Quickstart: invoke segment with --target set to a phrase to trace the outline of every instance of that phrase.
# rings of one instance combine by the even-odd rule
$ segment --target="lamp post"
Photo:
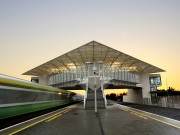
[[[86,79],[86,93],[84,97],[84,109],[86,106],[87,101],[86,103],[86,101],[88,93],[88,78],[90,73],[88,72],[90,72],[89,69],[89,64],[93,63],[89,61],[87,61],[86,64],[87,67],[86,68],[87,72],[86,70],[87,74],[86,72],[87,75],[86,76],[87,81]]]
[[[97,70],[95,65],[95,61],[94,64],[93,68],[94,80],[94,86],[95,100],[95,113],[97,113],[97,101],[96,88],[96,71],[97,73],[96,69]]]
[[[168,86],[167,79],[166,77],[166,81],[167,93],[167,107],[171,107],[169,105],[169,97]]]

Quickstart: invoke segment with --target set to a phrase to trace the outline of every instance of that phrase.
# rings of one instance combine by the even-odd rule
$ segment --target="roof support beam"
[[[152,72],[153,73],[159,72],[158,69],[153,69]]]
[[[120,56],[123,54],[119,53],[119,55],[115,57],[110,65],[111,67],[113,64],[119,57]]]
[[[88,60],[87,56],[86,45],[85,48],[86,60]]]
[[[54,64],[52,63],[48,63],[54,67],[56,68],[54,69],[57,69],[60,74],[60,71],[58,67]]]
[[[77,68],[77,63],[76,65],[75,61],[73,61],[71,57],[66,54],[65,54],[71,61]]]
[[[154,67],[152,66],[148,66],[146,67],[140,71],[142,72],[146,72],[147,71],[148,72],[154,69]]]
[[[131,66],[135,65],[135,66],[137,69],[137,65],[134,64],[138,64],[141,63],[140,61],[135,59],[134,62],[131,63],[127,66],[129,67],[133,67]]]
[[[93,43],[93,62],[95,62],[94,55],[94,40]]]
[[[40,72],[38,71],[32,71],[32,75],[39,76],[40,76]],[[42,74],[42,71],[41,72]]]
[[[81,57],[83,63],[85,64],[85,62],[79,49],[78,47],[78,51]]]
[[[148,64],[142,63],[143,62],[139,63],[139,66],[135,69],[139,72],[144,72],[144,70],[149,68],[153,68],[154,67]],[[143,64],[144,64],[144,65],[143,66]]]
[[[47,68],[49,73],[51,71],[51,67],[47,66],[49,65],[44,64],[43,67],[38,67],[38,69],[43,70],[47,70]]]
[[[39,66],[35,68],[34,69],[29,71],[22,74],[25,75],[29,75],[29,73],[28,72],[32,72],[33,74],[33,75],[38,76],[43,73],[42,72],[42,70],[44,74],[44,70],[46,74],[47,72],[47,74],[51,72],[51,69],[49,67],[45,69],[40,66]],[[44,64],[44,66],[45,66],[45,65]],[[35,74],[34,75],[34,73],[35,73]],[[28,73],[28,74],[27,74],[27,73]]]
[[[104,57],[103,61],[105,61],[105,60],[110,49],[109,47]]]
[[[44,74],[44,70],[46,73],[50,73],[51,71],[48,66],[48,72],[47,69],[41,68],[37,68],[35,71],[35,73],[37,73],[39,77],[39,74],[42,74],[42,70]],[[34,71],[33,70],[33,72],[34,72]]]
[[[133,62],[129,65],[127,66],[131,67],[135,64],[140,63],[135,60],[134,62]]]
[[[100,61],[102,61],[102,47],[101,45],[101,50]]]
[[[54,71],[52,71],[52,66],[48,65],[45,65],[45,68],[48,68],[48,74],[50,74]],[[45,69],[41,68],[43,69],[41,70],[47,70]]]
[[[119,68],[123,68],[122,67],[127,61],[128,60],[132,58],[128,56],[127,56],[123,62],[124,63],[120,64]]]
[[[67,64],[66,66],[62,59],[59,58],[58,61],[60,61],[60,63],[62,63],[64,67],[68,70],[70,70],[67,66]]]

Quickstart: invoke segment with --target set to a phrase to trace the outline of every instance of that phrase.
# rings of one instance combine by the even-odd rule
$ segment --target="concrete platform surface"
[[[98,115],[95,114],[93,110],[84,110],[82,104],[73,105],[44,116],[23,123],[12,127],[2,131],[0,131],[0,135],[8,135],[6,134],[13,135],[13,134],[20,135],[132,135],[180,135],[180,121],[173,120],[168,118],[162,117],[137,110],[133,110],[132,108],[124,106],[112,102],[108,102],[108,109],[98,109]]]
[[[142,110],[148,112],[153,113],[167,117],[177,120],[179,120],[180,122],[180,109],[176,108],[163,107],[150,105],[139,104],[131,103],[123,103],[125,102],[119,104],[127,106],[134,108]]]

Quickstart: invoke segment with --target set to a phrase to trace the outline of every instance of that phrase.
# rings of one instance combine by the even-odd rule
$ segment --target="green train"
[[[43,110],[59,106],[61,106],[72,103],[77,101],[75,97],[76,95],[77,94],[67,91],[58,89],[53,87],[40,85],[38,84],[23,80],[0,74],[0,120],[2,120],[16,116],[20,116],[26,114]]]

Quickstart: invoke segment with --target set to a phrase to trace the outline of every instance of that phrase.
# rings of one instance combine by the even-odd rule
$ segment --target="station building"
[[[156,96],[155,92],[151,94],[151,91],[156,91],[157,87],[162,85],[161,80],[160,72],[164,72],[164,70],[138,59],[117,50],[102,44],[95,41],[92,41],[88,43],[68,52],[53,59],[30,70],[22,74],[32,76],[32,81],[37,82],[43,85],[53,86],[61,89],[70,90],[80,90],[84,89],[86,91],[84,97],[84,105],[85,109],[89,109],[94,108],[94,102],[97,102],[97,108],[106,108],[107,104],[106,97],[103,89],[128,89],[128,95],[123,97],[124,102],[128,102],[144,104],[149,104],[153,103]]]

